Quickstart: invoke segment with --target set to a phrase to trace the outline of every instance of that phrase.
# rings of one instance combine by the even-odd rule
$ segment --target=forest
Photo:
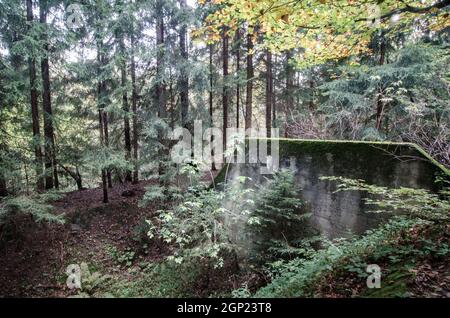
[[[211,298],[366,298],[450,298],[450,0],[0,0],[0,298],[18,297]]]

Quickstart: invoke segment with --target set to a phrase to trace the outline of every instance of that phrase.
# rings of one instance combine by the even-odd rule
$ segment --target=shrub
[[[38,223],[57,223],[61,224],[65,223],[63,215],[56,215],[52,213],[53,207],[49,202],[59,198],[59,194],[54,192],[50,192],[45,194],[23,195],[13,197],[11,196],[5,198],[0,201],[0,240],[2,240],[6,237],[15,236],[19,233],[19,225],[16,218],[25,215],[31,216],[32,220]]]
[[[311,234],[311,230],[308,227],[308,219],[312,215],[306,212],[305,205],[299,197],[299,190],[295,183],[294,176],[290,170],[281,170],[275,174],[266,184],[258,186],[255,197],[255,208],[251,215],[259,221],[248,225],[249,230],[253,246],[251,257],[259,262],[264,262],[271,259],[294,253],[295,247],[300,243],[302,239]]]
[[[438,226],[449,221],[450,202],[424,190],[403,188],[397,189],[391,189],[367,184],[361,180],[354,180],[337,177],[326,177],[322,179],[334,180],[340,182],[337,191],[366,191],[372,196],[365,201],[377,209],[373,212],[386,212],[401,211],[402,215],[393,217],[387,222],[376,229],[368,231],[362,237],[354,237],[346,240],[342,239],[331,242],[324,241],[325,245],[323,249],[311,252],[308,258],[297,258],[288,262],[279,261],[273,264],[272,274],[274,278],[271,283],[256,292],[256,297],[290,297],[309,296],[313,295],[315,285],[324,275],[340,268],[359,272],[361,267],[354,264],[361,263],[363,259],[370,257],[380,258],[391,253],[390,257],[404,258],[406,254],[415,254],[415,250],[410,246],[399,247],[399,238],[410,236],[419,229],[429,226]],[[448,254],[448,247],[446,244],[434,252],[435,248],[431,248],[436,255]]]
[[[244,190],[240,187],[230,187],[223,191],[201,187],[195,187],[188,190],[184,197],[184,201],[171,209],[158,211],[156,226],[149,220],[150,229],[148,233],[150,238],[158,238],[173,246],[175,252],[168,258],[180,264],[186,256],[214,259],[219,267],[223,265],[223,260],[219,253],[223,249],[231,249],[236,248],[235,243],[243,232],[237,228],[243,223],[255,221],[249,217],[252,202],[247,196],[253,191],[249,189]],[[241,179],[240,184],[244,183],[245,179]]]

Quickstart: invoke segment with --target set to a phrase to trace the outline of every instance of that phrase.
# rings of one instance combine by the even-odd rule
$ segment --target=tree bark
[[[272,64],[272,54],[268,49],[266,52],[266,101],[265,99],[266,105],[266,127],[267,137],[269,138],[271,137],[272,117],[272,111],[273,91],[273,87]]]
[[[78,190],[82,190],[83,188],[82,183],[82,179],[81,175],[77,166],[75,166],[75,172],[71,170],[63,165],[60,164],[60,167],[65,171],[75,180],[77,187]]]
[[[165,52],[164,47],[164,31],[163,8],[163,4],[161,0],[158,0],[157,5],[157,14],[156,29],[156,43],[158,47],[157,52],[157,72],[158,82],[157,91],[158,111],[158,115],[162,118],[166,118],[166,89],[164,81],[164,63],[163,61]]]
[[[376,117],[375,128],[379,131],[381,131],[381,125],[384,106],[382,99],[383,90],[381,87],[380,91],[377,96],[376,101]],[[386,49],[386,41],[384,33],[385,32],[381,32],[380,39],[380,55],[378,63],[380,66],[384,65],[385,61]]]
[[[102,76],[102,68],[104,64],[104,58],[103,45],[102,40],[98,38],[97,48],[97,76],[99,79],[97,86],[97,96],[98,112],[99,128],[100,144],[103,149],[106,144],[105,130],[107,133],[107,126],[105,129],[106,114],[104,114],[104,109],[105,105],[104,100],[105,88],[105,84],[103,79],[99,80]],[[108,183],[107,185],[108,177],[108,173],[106,168],[101,168],[101,173],[103,196],[103,203],[108,203]],[[96,35],[98,37],[101,35]]]
[[[104,167],[101,171],[102,182],[103,196],[103,203],[108,203],[108,195],[107,172],[105,168]],[[101,145],[103,148],[104,144],[104,140],[103,117],[103,109],[99,109],[99,129]]]
[[[158,117],[166,121],[167,114],[166,103],[166,88],[164,76],[164,60],[165,48],[164,35],[163,2],[162,0],[158,0],[156,4],[156,14],[157,18],[156,23],[156,39],[157,51],[156,68],[158,83],[156,89],[156,96],[158,108]],[[161,148],[160,154],[160,158],[158,170],[160,176],[164,174],[165,172],[163,161],[166,154],[166,150]],[[163,145],[165,144],[163,132],[159,131],[158,136],[159,141]],[[164,180],[160,179],[160,184],[164,184]]]
[[[227,83],[228,77],[228,37],[224,28],[222,36],[223,47],[222,45],[223,79],[222,97],[223,115],[223,145],[224,153],[226,150],[227,135],[228,121],[228,112],[229,100]]]
[[[292,66],[290,63],[293,54],[292,50],[288,50],[286,53],[286,66],[285,64],[286,70],[286,98],[285,117],[285,121],[284,134],[285,138],[289,138],[288,129],[288,119],[289,113],[294,107],[293,87],[294,79],[294,71]]]
[[[8,195],[6,180],[3,171],[0,170],[0,198]],[[3,140],[0,139],[0,151],[8,151],[3,143]],[[3,107],[1,100],[0,98],[0,108]],[[2,123],[0,121],[0,128]]]
[[[182,62],[180,77],[179,81],[180,97],[181,117],[182,127],[187,128],[187,120],[189,104],[189,86],[188,67],[187,63],[188,63],[187,36],[187,26],[185,21],[181,21],[181,25],[179,37],[180,45],[180,50]],[[180,0],[180,9],[185,12],[186,9],[186,0]]]
[[[48,57],[49,53],[49,48],[47,38],[47,32],[44,31],[44,44],[43,48],[44,56],[41,60],[41,67],[42,85],[43,89],[42,93],[43,115],[44,122],[45,152],[45,188],[50,189],[54,187],[58,189],[59,185],[56,164],[55,143],[53,121],[52,115],[51,96],[49,61]],[[47,26],[47,22],[48,4],[47,0],[39,0],[40,16],[40,22],[44,30]]]
[[[273,71],[274,68],[272,68],[272,85],[273,90],[272,95],[272,127],[275,128],[276,128],[277,111],[276,98],[276,83],[273,79],[274,78]],[[275,56],[274,65],[277,65],[278,59],[276,54]]]
[[[214,49],[213,44],[209,44],[209,104],[210,124],[211,129],[214,125],[213,120],[213,51]],[[214,158],[214,150],[211,146],[211,154],[212,164],[211,168],[214,172],[215,171],[217,170],[215,165]],[[211,141],[210,139],[211,144],[212,144],[214,140],[214,136],[211,136]]]
[[[7,187],[6,185],[6,181],[2,173],[0,173],[0,197],[4,197],[8,195]]]
[[[108,115],[104,109],[102,109],[102,114],[104,137],[104,145],[107,149],[109,146],[109,128]],[[106,169],[107,180],[109,189],[110,188],[112,188],[112,180],[111,171],[110,169]],[[105,94],[106,85],[107,84],[103,83],[103,93],[101,94]]]
[[[42,162],[42,152],[40,142],[40,127],[39,122],[38,99],[38,94],[36,86],[36,74],[35,57],[29,57],[28,60],[29,71],[30,87],[30,101],[32,117],[32,124],[33,138],[35,158],[35,168],[37,180],[37,190],[42,191],[45,185],[44,184]],[[28,28],[31,29],[32,24],[33,20],[33,5],[32,0],[27,0],[26,4],[27,8],[27,21],[29,24]]]
[[[246,101],[245,124],[245,129],[252,128],[252,113],[253,91],[253,79],[254,75],[253,62],[253,48],[252,35],[247,33],[247,78],[246,97]]]
[[[83,190],[82,182],[82,178],[80,173],[79,172],[78,167],[76,167],[76,175],[75,173],[76,177],[75,180],[77,185],[77,189],[79,190]]]
[[[312,77],[309,81],[310,95],[309,105],[309,109],[312,111],[316,108],[315,105],[314,101],[314,97],[315,83],[313,78]]]
[[[240,51],[241,40],[240,29],[238,28],[236,32],[236,37],[235,41],[236,49],[236,72],[238,79],[236,86],[236,128],[239,128],[240,124],[240,113],[239,115],[240,109],[240,84],[239,80],[240,70],[240,55],[241,49]]]
[[[133,138],[132,142],[133,144],[133,159],[134,163],[133,178],[133,183],[138,183],[139,179],[138,151],[138,133],[137,110],[137,102],[138,96],[137,96],[136,73],[136,66],[134,53],[135,47],[135,42],[134,31],[133,29],[131,36],[131,45],[132,49],[131,52],[131,67],[132,101],[132,111],[133,115],[132,119],[133,127],[133,132],[132,130]]]
[[[126,53],[124,39],[124,34],[123,30],[120,30],[119,39],[119,46],[121,57],[120,55],[121,60],[120,64],[121,74],[122,101],[122,107],[124,114],[124,133],[125,155],[125,159],[130,162],[131,159],[131,142],[130,125],[129,114],[130,110],[129,108],[127,92],[126,93],[127,87],[126,60]],[[125,174],[125,182],[132,182],[132,174],[131,170],[127,170]]]

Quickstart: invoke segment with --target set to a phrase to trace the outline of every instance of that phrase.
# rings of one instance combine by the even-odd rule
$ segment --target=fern
[[[48,202],[54,200],[60,196],[56,193],[50,191],[49,193],[30,196],[23,195],[15,197],[7,197],[0,204],[0,225],[6,224],[14,214],[30,214],[36,222],[53,222],[63,224],[64,222],[64,215],[56,215],[52,213],[54,207]]]

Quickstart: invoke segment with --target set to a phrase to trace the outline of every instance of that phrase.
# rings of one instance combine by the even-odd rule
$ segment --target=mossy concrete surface
[[[365,194],[358,191],[335,192],[336,186],[335,181],[319,180],[323,176],[338,176],[349,178],[365,180],[367,183],[396,188],[405,187],[426,189],[435,192],[442,188],[442,183],[435,180],[450,180],[450,172],[444,167],[431,158],[425,151],[416,145],[409,143],[321,140],[283,139],[277,139],[279,146],[280,167],[292,169],[303,199],[313,215],[311,223],[319,232],[331,238],[347,236],[351,233],[359,234],[377,225],[388,215],[370,213],[368,208],[364,203]],[[227,172],[227,165],[224,166],[216,178],[216,184],[223,182],[226,174],[228,180],[240,175],[251,177],[253,182],[262,183],[268,176],[259,174],[262,163],[256,164],[231,164]],[[270,144],[274,139],[259,138],[258,141],[267,141],[270,150]]]

